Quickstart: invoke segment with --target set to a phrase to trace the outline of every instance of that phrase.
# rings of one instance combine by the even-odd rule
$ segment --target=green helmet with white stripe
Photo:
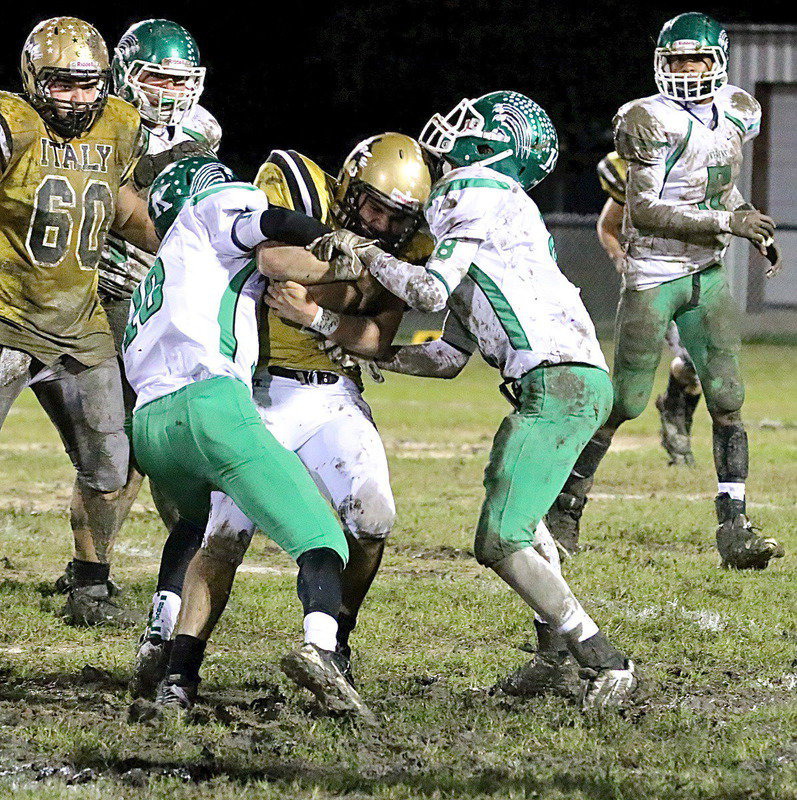
[[[696,101],[712,97],[728,81],[728,36],[724,27],[711,17],[696,11],[681,14],[665,23],[659,35],[654,56],[654,68],[656,84],[661,94],[673,100],[686,101]],[[671,72],[670,61],[673,57],[690,55],[711,58],[711,66],[706,72]]]
[[[206,67],[201,66],[198,47],[190,33],[178,23],[163,19],[150,19],[133,24],[124,34],[114,51],[112,70],[116,94],[137,107],[143,119],[153,125],[178,125],[194,107],[203,91]]]
[[[487,166],[518,181],[526,191],[538,184],[554,169],[558,156],[558,140],[554,126],[545,111],[527,96],[513,91],[496,91],[473,100],[464,99],[446,115],[435,114],[423,129],[419,141],[430,152],[456,167],[478,164]]]
[[[202,155],[184,158],[168,166],[154,181],[150,189],[148,209],[158,236],[162,239],[187,201],[213,185],[238,181],[234,173],[217,159],[211,156]]]

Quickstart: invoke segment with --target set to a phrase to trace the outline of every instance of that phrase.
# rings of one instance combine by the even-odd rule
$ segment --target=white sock
[[[580,625],[581,629],[577,641],[582,642],[596,634],[599,630],[597,625],[579,604],[573,612],[560,626],[558,630],[559,633],[565,635]]]
[[[316,611],[308,614],[304,617],[303,625],[304,631],[304,642],[313,644],[321,649],[332,651],[336,648],[337,640],[338,622],[331,616],[323,612]]]
[[[739,482],[718,482],[718,494],[726,493],[734,500],[742,501],[745,500],[745,483]]]
[[[159,636],[164,640],[171,639],[181,606],[181,597],[170,591],[156,592],[153,598],[151,616],[148,628],[148,636]]]

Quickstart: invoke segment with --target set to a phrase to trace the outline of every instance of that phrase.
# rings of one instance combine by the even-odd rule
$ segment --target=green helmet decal
[[[713,96],[717,90],[727,83],[728,47],[727,31],[713,18],[699,12],[689,12],[680,15],[665,23],[659,35],[654,56],[654,70],[657,87],[662,95],[675,100],[684,101],[704,100]],[[671,72],[670,58],[681,55],[696,55],[711,58],[711,67],[705,72]]]
[[[545,111],[527,96],[513,91],[496,91],[473,100],[464,99],[445,116],[436,113],[426,125],[419,140],[426,149],[456,167],[479,163],[517,180],[526,191],[540,182],[554,169],[558,156],[558,140],[554,126]]]
[[[177,23],[162,18],[137,22],[127,30],[114,51],[112,70],[116,95],[138,107],[144,120],[154,125],[176,125],[196,106],[204,86],[205,68],[201,66],[199,52],[196,42],[187,30]]]
[[[207,189],[217,184],[237,182],[235,174],[213,156],[200,155],[184,158],[169,165],[154,181],[150,189],[148,209],[158,236],[162,239],[187,201]]]

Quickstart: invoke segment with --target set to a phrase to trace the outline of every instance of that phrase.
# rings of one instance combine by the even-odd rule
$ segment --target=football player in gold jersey
[[[324,336],[302,325],[287,321],[272,311],[261,324],[261,358],[253,380],[254,398],[266,426],[284,447],[296,452],[340,517],[349,544],[349,561],[344,572],[336,658],[344,674],[351,679],[349,637],[361,605],[379,567],[386,539],[396,516],[385,451],[362,393],[361,364],[350,357],[332,355],[324,346]],[[414,138],[387,132],[359,143],[345,161],[336,180],[308,158],[294,151],[274,150],[260,169],[254,183],[265,192],[270,203],[305,213],[334,228],[345,227],[380,241],[381,245],[406,258],[423,262],[432,251],[431,239],[419,230],[432,179],[426,159]],[[303,290],[325,307],[373,318],[385,349],[391,344],[404,312],[404,304],[368,275],[353,283],[332,283]],[[132,685],[136,694],[151,695],[163,673],[164,654],[181,602],[175,592],[160,592],[153,605],[149,626],[139,648]],[[206,537],[234,537],[229,546],[242,557],[248,538],[234,533],[251,529],[251,525],[230,499],[216,492]]]
[[[122,390],[112,337],[97,295],[97,266],[106,233],[111,227],[131,242],[148,249],[157,248],[157,239],[143,202],[126,185],[141,146],[140,117],[132,106],[108,95],[110,72],[106,45],[90,24],[68,16],[45,20],[34,28],[24,45],[21,62],[23,95],[0,91],[0,426],[21,390],[29,384],[56,426],[77,472],[72,508],[86,509],[80,524],[72,523],[75,540],[75,587],[68,597],[65,616],[74,624],[99,624],[123,615],[108,593],[109,547],[117,527],[116,502],[127,473],[128,447],[123,428]]]

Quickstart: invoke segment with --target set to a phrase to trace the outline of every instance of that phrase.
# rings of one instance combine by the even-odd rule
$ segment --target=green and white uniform
[[[124,342],[126,375],[138,397],[133,417],[133,443],[140,466],[189,521],[204,525],[208,519],[211,490],[222,491],[231,497],[243,512],[294,558],[317,546],[334,549],[346,562],[348,551],[343,531],[296,455],[283,449],[264,426],[251,399],[251,376],[258,355],[257,310],[265,284],[251,255],[258,241],[257,214],[269,207],[264,193],[247,183],[215,183],[212,165],[203,176],[209,187],[194,193],[167,232],[152,268],[135,291]]]
[[[742,161],[742,145],[757,135],[760,124],[760,105],[748,93],[728,85],[718,90],[712,104],[687,103],[657,95],[625,104],[614,118],[615,142],[619,155],[628,162],[628,186],[622,233],[626,249],[623,296],[618,310],[615,344],[615,411],[618,419],[631,419],[641,414],[648,402],[667,327],[674,320],[697,369],[710,410],[735,411],[742,406],[743,388],[738,365],[740,342],[739,312],[730,294],[721,260],[730,240],[730,213],[745,204],[735,185]]]
[[[534,543],[535,529],[557,495],[584,445],[607,417],[611,402],[611,387],[607,367],[590,318],[575,287],[559,272],[552,239],[536,206],[517,181],[490,168],[476,165],[452,170],[433,188],[425,213],[437,247],[425,267],[412,267],[387,255],[379,257],[370,269],[391,291],[426,310],[445,306],[448,311],[442,345],[432,344],[425,352],[443,360],[456,357],[440,348],[448,347],[469,354],[479,350],[487,362],[501,371],[503,377],[513,383],[520,407],[506,418],[497,432],[485,475],[486,496],[477,529],[475,552],[480,563],[490,566]]]

